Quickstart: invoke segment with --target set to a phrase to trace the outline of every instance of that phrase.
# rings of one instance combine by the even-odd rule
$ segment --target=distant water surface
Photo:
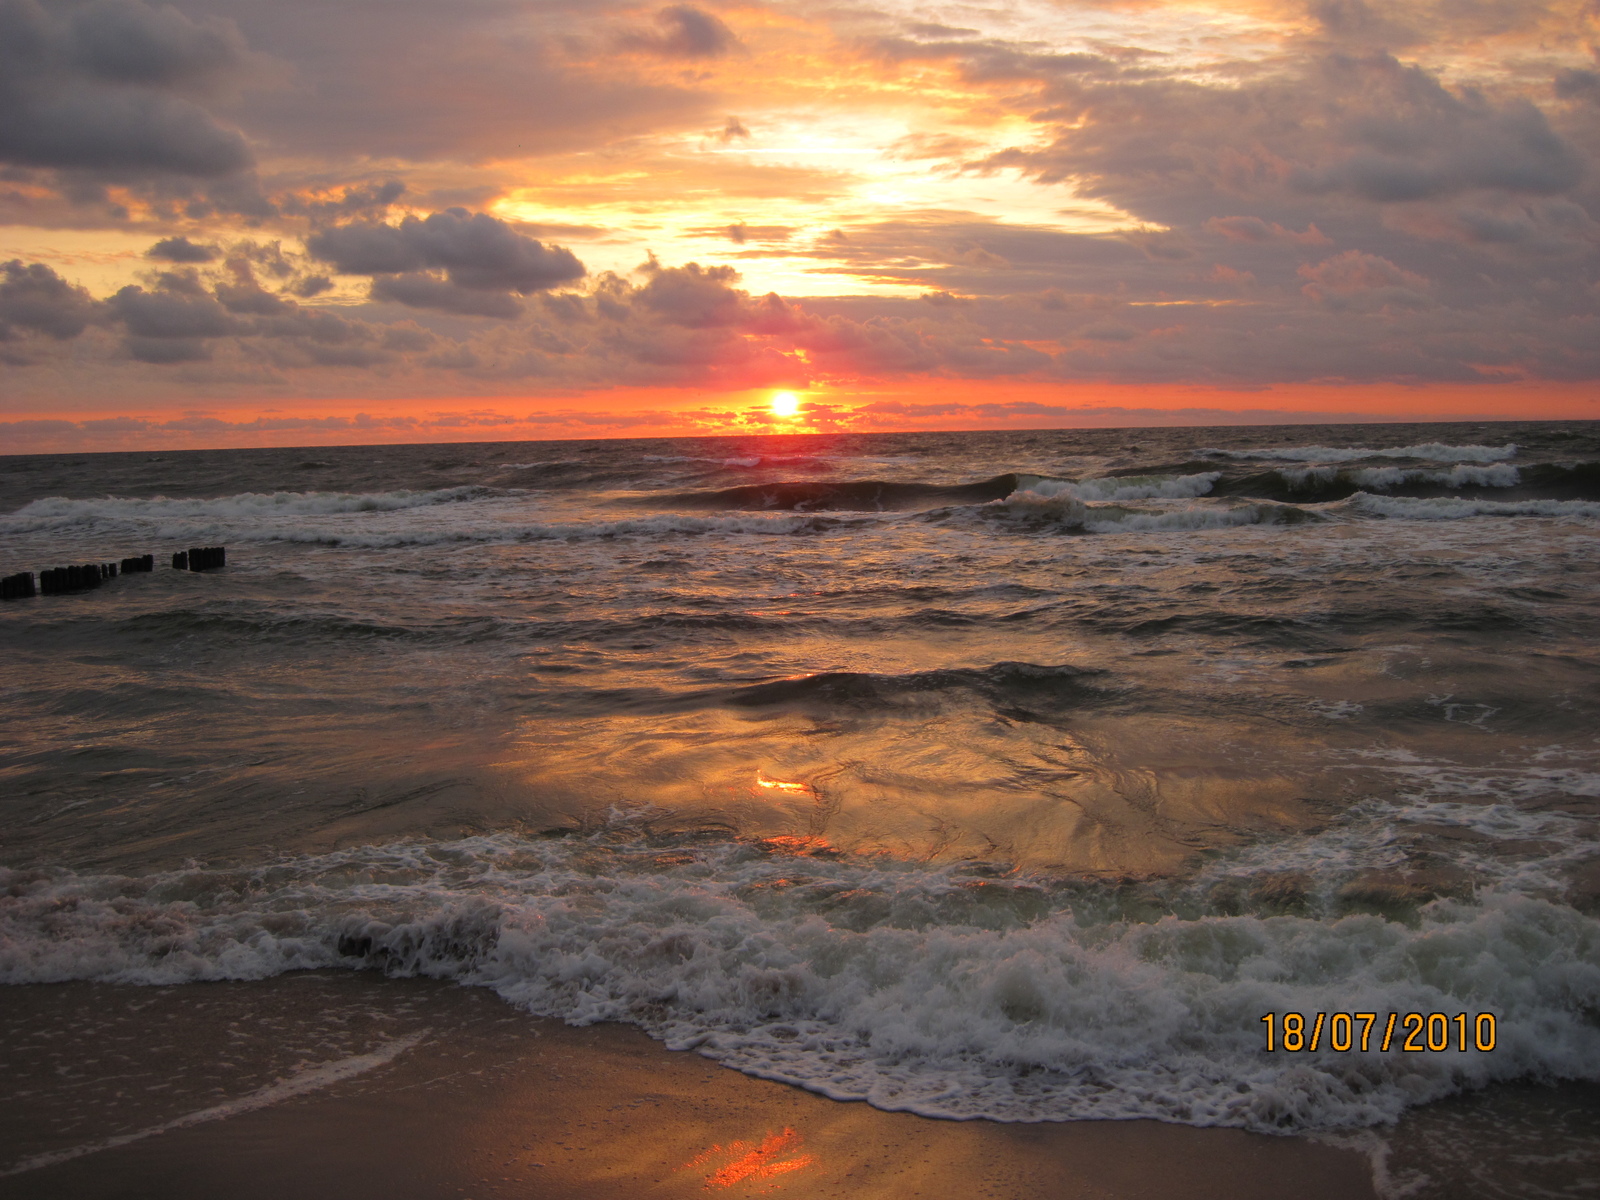
[[[1083,431],[484,444],[0,458],[2,572],[155,553],[159,570],[82,594],[0,606],[7,719],[0,732],[0,980],[204,981],[335,965],[457,978],[542,1015],[627,1021],[752,1073],[926,1115],[1016,1120],[1138,1116],[1275,1131],[1381,1128],[1409,1108],[1492,1084],[1600,1081],[1600,691],[1600,429],[1594,422]],[[1263,1052],[1263,1013],[1353,1011],[1496,1014],[1493,1053]],[[228,568],[200,574],[165,569],[173,549],[226,543]],[[1458,1154],[1442,1124],[1422,1140],[1440,1163]],[[1594,1156],[1551,1183],[1597,1181]]]

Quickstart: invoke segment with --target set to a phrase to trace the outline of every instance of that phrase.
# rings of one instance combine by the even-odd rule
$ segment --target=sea
[[[745,1073],[928,1118],[1046,1121],[1137,1118],[1322,1138],[1364,1149],[1386,1196],[1593,1196],[1600,1176],[1600,422],[1537,422],[814,435],[101,453],[0,457],[0,574],[154,554],[157,567],[81,592],[0,603],[0,981],[192,988],[313,970],[424,976],[489,990],[513,1008],[574,1023],[623,1022]],[[174,570],[173,551],[225,546],[224,568]]]

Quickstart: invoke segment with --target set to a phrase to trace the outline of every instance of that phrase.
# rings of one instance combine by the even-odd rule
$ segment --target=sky
[[[1600,418],[1600,10],[1597,0],[1014,0],[1010,3],[791,0],[641,5],[592,0],[0,0],[0,452],[661,435],[1400,420]]]

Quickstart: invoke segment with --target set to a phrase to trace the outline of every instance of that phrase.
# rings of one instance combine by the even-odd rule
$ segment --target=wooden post
[[[30,570],[13,574],[0,579],[0,599],[8,600],[33,597],[37,594],[34,575]]]

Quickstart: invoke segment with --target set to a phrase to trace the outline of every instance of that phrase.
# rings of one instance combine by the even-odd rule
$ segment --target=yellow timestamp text
[[[1406,1052],[1493,1051],[1496,1044],[1496,1019],[1493,1013],[1411,1013],[1341,1012],[1328,1013],[1270,1012],[1260,1018],[1266,1026],[1266,1051],[1316,1051],[1324,1048],[1338,1052],[1375,1050],[1387,1053],[1393,1045]]]

